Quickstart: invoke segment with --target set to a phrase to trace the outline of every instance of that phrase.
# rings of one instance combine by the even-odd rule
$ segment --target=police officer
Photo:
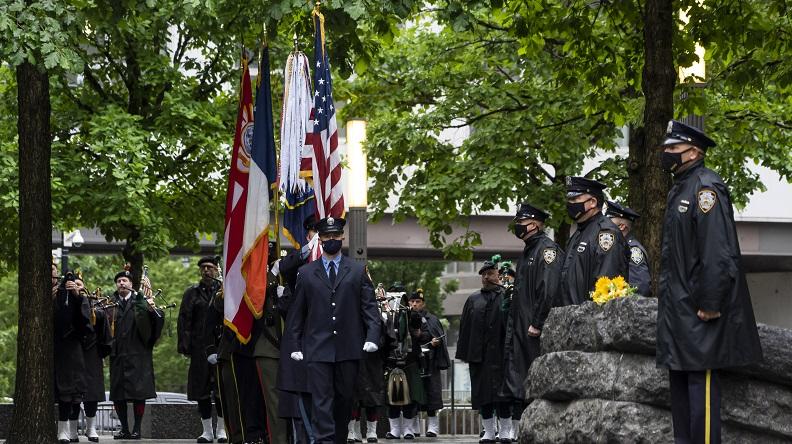
[[[545,222],[549,215],[545,212],[527,203],[521,203],[514,218],[514,232],[516,237],[524,243],[524,249],[518,265],[509,316],[510,323],[506,340],[506,364],[503,394],[514,401],[515,407],[511,418],[517,422],[527,403],[524,385],[530,366],[534,359],[540,355],[540,335],[552,302],[560,288],[562,249],[544,232]],[[513,422],[513,434],[512,438],[516,438],[516,422]],[[501,439],[506,438],[501,434]]]
[[[463,308],[455,358],[468,363],[471,382],[471,407],[481,413],[484,432],[480,442],[489,443],[496,442],[496,420],[493,416],[493,410],[497,413],[498,423],[501,427],[501,432],[511,429],[511,407],[507,399],[499,395],[503,381],[504,356],[503,352],[507,313],[503,309],[503,290],[499,281],[497,263],[487,260],[479,271],[483,288],[468,297]]]
[[[676,121],[670,121],[663,147],[662,168],[674,175],[674,183],[668,195],[663,231],[659,287],[657,331],[657,365],[669,369],[672,412],[675,440],[679,443],[703,443],[708,436],[711,443],[720,443],[720,422],[721,392],[717,370],[751,364],[762,360],[762,352],[741,258],[740,250],[728,188],[717,174],[704,166],[707,149],[715,146],[715,142],[699,130]]]
[[[216,365],[210,364],[205,353],[206,347],[214,343],[213,332],[205,327],[211,310],[210,304],[216,293],[220,290],[221,284],[219,280],[218,258],[214,256],[204,256],[198,262],[201,279],[198,284],[190,286],[184,293],[180,307],[177,325],[178,339],[178,352],[191,359],[188,374],[187,394],[189,400],[197,401],[203,429],[203,433],[197,439],[198,443],[212,443],[215,437],[212,422],[212,401],[214,400],[218,418],[217,422],[218,426],[217,434],[218,442],[224,442],[227,437],[224,428],[222,405],[217,398]]]
[[[373,286],[364,266],[343,256],[341,250],[343,240],[345,219],[328,217],[319,221],[316,225],[323,252],[321,257],[302,267],[297,277],[295,300],[289,311],[287,321],[288,333],[295,348],[290,357],[296,361],[306,360],[308,390],[312,395],[312,425],[317,443],[344,443],[351,414],[355,383],[359,362],[364,353],[377,352],[380,335],[380,316],[375,299]]]
[[[561,283],[560,300],[553,306],[577,305],[589,300],[597,280],[603,276],[611,278],[618,276],[628,279],[628,252],[627,243],[616,225],[602,213],[605,185],[597,181],[581,177],[567,177],[567,211],[570,218],[577,223],[577,228],[568,241],[565,257],[561,272]]]
[[[629,284],[637,288],[640,295],[647,296],[651,296],[651,276],[648,264],[648,257],[645,248],[635,237],[632,233],[632,227],[634,223],[641,216],[631,208],[624,207],[613,201],[608,201],[606,207],[605,213],[618,228],[626,239],[628,244],[630,257],[629,266]]]

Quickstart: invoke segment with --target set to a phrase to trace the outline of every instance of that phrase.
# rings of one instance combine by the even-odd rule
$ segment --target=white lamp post
[[[366,138],[366,131],[367,121],[360,119],[349,119],[346,124],[347,170],[346,182],[347,190],[345,198],[349,206],[348,218],[349,230],[349,257],[357,261],[365,262],[367,258],[367,190],[368,186],[367,163],[367,157],[362,145]]]

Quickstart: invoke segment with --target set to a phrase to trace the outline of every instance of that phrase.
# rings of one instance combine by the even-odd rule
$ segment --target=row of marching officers
[[[52,263],[52,291],[54,315],[54,378],[55,398],[58,404],[58,428],[57,437],[59,443],[78,442],[78,420],[82,403],[86,419],[85,433],[91,443],[100,440],[96,428],[96,414],[99,402],[105,402],[104,358],[110,357],[110,397],[121,423],[121,430],[115,435],[114,439],[140,439],[141,423],[145,408],[145,400],[156,397],[155,390],[152,351],[164,325],[162,312],[151,301],[132,288],[132,276],[127,269],[115,275],[116,291],[108,297],[88,293],[81,275],[68,270],[60,277],[56,265]],[[127,414],[127,405],[130,401],[134,407],[134,424],[130,431]]]

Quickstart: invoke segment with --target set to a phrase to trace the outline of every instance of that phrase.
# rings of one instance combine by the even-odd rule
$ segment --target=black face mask
[[[588,200],[576,203],[567,203],[567,210],[569,217],[575,221],[580,217],[586,212],[585,204]]]
[[[678,153],[665,152],[661,153],[661,166],[662,170],[669,173],[673,173],[680,167],[684,164],[682,158],[683,154],[690,150],[689,149],[682,152]]]
[[[525,240],[534,235],[538,230],[529,230],[527,225],[516,224],[515,227],[515,236],[521,240]]]
[[[338,239],[327,239],[329,240],[322,241],[322,245],[323,251],[331,255],[334,255],[340,251],[342,246],[342,240]]]

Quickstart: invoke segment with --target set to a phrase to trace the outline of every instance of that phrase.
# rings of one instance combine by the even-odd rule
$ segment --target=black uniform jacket
[[[297,278],[295,299],[289,311],[287,322],[288,333],[296,347],[292,352],[301,350],[307,362],[333,362],[362,359],[364,342],[379,343],[381,321],[374,295],[373,286],[364,266],[343,256],[338,267],[335,283],[331,284],[321,258],[301,267]]]
[[[721,178],[714,172],[704,167],[702,161],[677,176],[668,196],[663,232],[659,286],[657,333],[657,366],[677,370],[696,371],[741,366],[762,360],[762,353],[749,293],[741,260],[741,256],[729,193]],[[697,310],[721,312],[721,318],[704,322],[697,317]]]
[[[531,364],[539,354],[539,339],[528,335],[529,326],[542,329],[553,300],[557,295],[560,288],[561,270],[563,252],[559,246],[543,232],[528,238],[522,256],[518,264],[513,299],[510,305],[510,320],[506,341],[506,361],[504,394],[515,399],[525,398],[524,382]]]
[[[508,313],[503,310],[503,290],[499,287],[485,288],[472,294],[465,303],[460,324],[460,329],[455,358],[469,363],[469,367],[471,382],[471,402],[474,409],[478,409],[483,405],[491,403],[504,401],[500,394],[503,383],[504,353],[504,344],[506,324]]]
[[[590,292],[594,290],[595,282],[602,276],[613,278],[619,275],[629,280],[628,271],[628,261],[629,254],[626,241],[616,225],[602,213],[598,213],[590,219],[578,225],[577,231],[571,236],[567,244],[566,254],[561,273],[561,285],[560,300],[554,306],[576,305],[590,300]]]
[[[646,250],[642,244],[630,233],[627,237],[627,241],[629,249],[630,258],[629,267],[629,284],[637,288],[639,294],[647,297],[651,296],[651,275],[648,264],[648,258]]]
[[[78,402],[84,399],[87,388],[86,370],[82,343],[84,336],[91,331],[88,299],[80,295],[76,295],[62,287],[57,290],[54,302],[54,373],[55,379],[54,384],[56,399],[63,401],[73,401]]]
[[[188,288],[184,293],[180,307],[177,325],[178,339],[178,352],[190,358],[187,392],[188,399],[193,400],[207,399],[214,388],[212,378],[215,373],[215,369],[207,360],[205,351],[207,347],[214,344],[215,340],[212,328],[207,328],[207,317],[213,309],[210,305],[213,297],[220,288],[219,282],[212,282],[209,286],[202,282]]]
[[[134,292],[128,301],[124,301],[116,291],[111,299],[119,305],[110,311],[114,319],[114,338],[110,360],[110,400],[142,400],[156,397],[152,354],[154,345],[161,333],[164,323],[163,313],[158,309],[158,315],[146,308],[147,303],[141,293]]]
[[[91,317],[93,326],[92,330],[83,338],[83,352],[85,361],[87,389],[84,400],[88,402],[102,402],[106,401],[105,385],[104,380],[104,363],[103,359],[110,354],[113,340],[106,312],[101,308],[97,307],[93,307]]]

